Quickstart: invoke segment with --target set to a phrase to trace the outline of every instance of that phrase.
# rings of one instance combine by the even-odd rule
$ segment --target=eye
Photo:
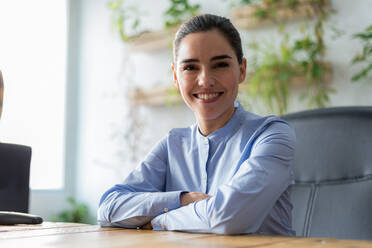
[[[221,61],[223,62],[219,62],[214,65],[214,68],[222,68],[230,66],[229,65],[229,63],[225,62]]]
[[[189,71],[196,70],[197,69],[195,65],[189,64],[182,67],[183,72],[184,71]]]

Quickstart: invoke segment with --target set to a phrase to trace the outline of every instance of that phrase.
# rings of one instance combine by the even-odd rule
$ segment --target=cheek
[[[182,96],[187,98],[188,96],[188,95],[192,89],[192,88],[188,82],[182,78],[179,78],[178,82],[179,88],[179,90]]]
[[[219,80],[225,87],[229,87],[230,88],[236,86],[238,84],[239,84],[240,79],[240,75],[236,73],[230,72],[223,72],[218,75],[216,75]]]
[[[187,91],[192,90],[193,86],[193,81],[194,83],[195,77],[192,75],[187,75],[180,73],[178,75],[178,81],[181,92],[182,90],[185,93],[187,93]]]

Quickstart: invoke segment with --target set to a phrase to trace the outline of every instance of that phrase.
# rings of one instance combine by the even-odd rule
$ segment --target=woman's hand
[[[180,200],[181,206],[185,206],[196,201],[204,200],[205,199],[213,197],[209,195],[201,192],[191,192],[189,193],[185,193],[181,195]]]
[[[181,194],[180,198],[181,206],[185,206],[196,201],[204,200],[205,199],[213,197],[209,195],[201,192],[189,192],[191,193],[187,193]],[[151,221],[141,227],[141,229],[148,230],[152,230],[153,228],[151,222]]]

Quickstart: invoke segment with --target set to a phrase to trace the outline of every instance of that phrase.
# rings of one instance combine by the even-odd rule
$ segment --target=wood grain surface
[[[248,247],[253,248],[272,247],[270,248],[313,247],[332,248],[336,247],[347,248],[372,248],[372,241],[348,240],[341,240],[329,238],[298,238],[273,236],[239,235],[231,236],[208,234],[194,234],[178,232],[140,230],[113,228],[102,228],[97,226],[69,223],[56,223],[46,222],[40,225],[26,225],[0,226],[0,248],[41,247],[77,247],[82,248],[89,247],[131,247],[139,248],[146,247],[155,248],[159,247],[170,248],[184,248],[213,247],[218,248],[222,247],[233,248]]]

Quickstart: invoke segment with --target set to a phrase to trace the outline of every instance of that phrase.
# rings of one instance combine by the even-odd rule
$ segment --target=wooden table
[[[77,247],[81,248],[102,247],[131,247],[140,248],[144,247],[159,248],[184,248],[213,247],[220,248],[225,247],[229,248],[248,247],[256,248],[269,247],[273,248],[310,247],[316,247],[329,248],[333,247],[356,248],[372,248],[372,241],[341,240],[328,238],[297,238],[247,235],[228,236],[209,234],[192,234],[179,232],[136,230],[113,228],[101,228],[98,226],[70,223],[58,223],[44,222],[43,224],[37,225],[28,225],[0,226],[0,248],[18,248],[25,247],[29,248],[36,247]]]

